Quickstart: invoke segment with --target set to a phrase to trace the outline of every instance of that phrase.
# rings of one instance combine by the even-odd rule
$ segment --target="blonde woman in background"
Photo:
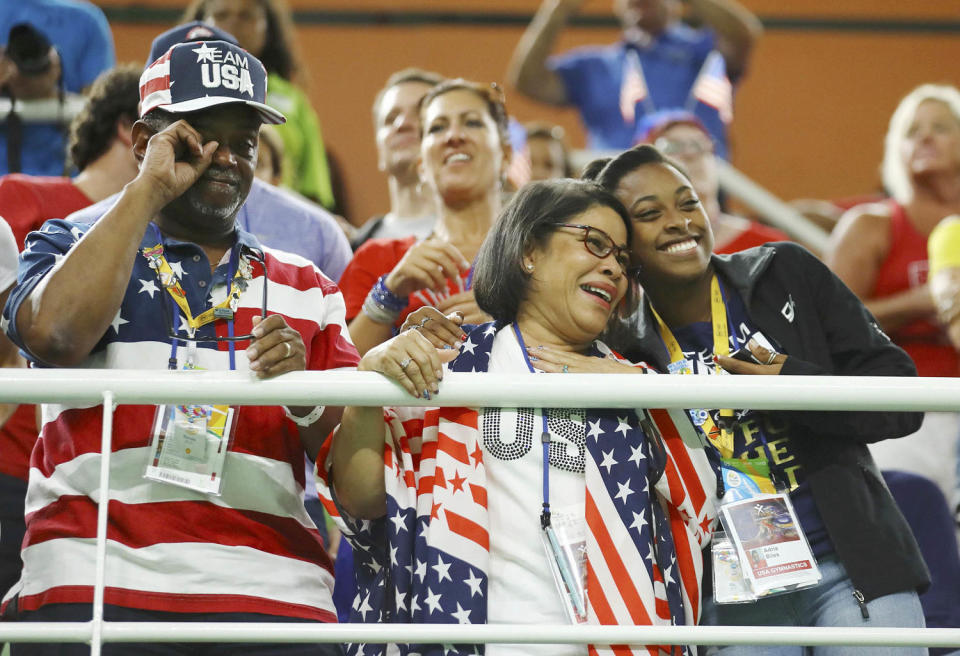
[[[960,356],[937,321],[934,304],[927,284],[928,269],[927,240],[934,228],[946,216],[960,212],[960,92],[954,86],[926,84],[915,88],[901,101],[892,116],[886,137],[882,171],[884,185],[892,197],[887,201],[854,207],[841,218],[824,255],[828,265],[864,302],[885,332],[912,357],[920,376],[960,376]],[[872,446],[872,452],[881,469],[900,469],[925,476],[937,483],[952,506],[956,504],[957,437],[960,432],[960,416],[955,413],[927,413],[922,428],[914,435]]]

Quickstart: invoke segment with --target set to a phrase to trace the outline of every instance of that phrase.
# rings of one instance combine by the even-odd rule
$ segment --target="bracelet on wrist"
[[[392,311],[401,312],[408,306],[408,299],[394,294],[385,284],[386,275],[382,275],[377,281],[371,290],[369,295],[380,305]]]
[[[362,308],[363,313],[372,321],[379,324],[392,325],[399,319],[400,314],[399,310],[395,311],[388,308],[377,302],[370,293],[364,301]]]
[[[292,413],[288,407],[284,405],[283,409],[287,417],[297,425],[305,428],[311,426],[319,420],[325,410],[325,406],[319,405],[314,407],[311,412],[304,416],[300,417]]]

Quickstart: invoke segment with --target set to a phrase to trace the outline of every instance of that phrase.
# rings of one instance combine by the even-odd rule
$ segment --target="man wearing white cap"
[[[143,72],[139,120],[133,126],[133,148],[141,169],[110,210],[93,224],[55,220],[33,235],[21,259],[19,280],[4,311],[3,326],[36,366],[81,366],[91,368],[239,369],[263,379],[296,370],[354,367],[358,359],[345,327],[343,300],[336,286],[305,258],[261,246],[254,236],[238,228],[235,219],[253,181],[260,123],[280,123],[284,116],[264,103],[267,76],[259,60],[233,44],[212,41],[175,45]],[[332,567],[302,503],[304,449],[312,456],[340,416],[340,408],[212,405],[199,402],[164,406],[118,406],[114,417],[105,601],[108,621],[336,621],[331,599]],[[5,614],[32,621],[89,619],[94,569],[102,406],[45,405],[43,428],[32,460],[21,580],[5,598]],[[116,645],[107,654],[339,654],[337,645]],[[14,654],[81,654],[84,645],[16,645]]]

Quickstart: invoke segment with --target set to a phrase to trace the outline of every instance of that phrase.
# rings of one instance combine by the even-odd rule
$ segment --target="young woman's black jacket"
[[[921,592],[929,583],[929,575],[910,529],[881,478],[866,445],[871,442],[907,435],[919,429],[923,414],[912,412],[774,411],[792,421],[791,439],[835,549],[856,588],[869,600],[895,592],[916,589]],[[712,263],[723,281],[740,293],[754,326],[789,356],[780,372],[786,375],[916,376],[916,368],[907,354],[889,340],[857,297],[816,257],[795,243],[777,242],[731,255],[713,256]],[[615,348],[631,359],[644,360],[665,370],[669,358],[647,303],[609,337]]]

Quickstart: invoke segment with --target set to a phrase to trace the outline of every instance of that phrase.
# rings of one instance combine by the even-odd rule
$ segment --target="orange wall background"
[[[762,18],[771,20],[804,18],[840,21],[884,21],[951,22],[954,31],[769,28],[757,45],[747,77],[739,87],[732,138],[732,158],[736,166],[783,198],[809,197],[830,198],[862,193],[876,188],[885,126],[900,97],[922,82],[960,83],[960,16],[956,0],[905,2],[898,0],[793,0],[740,0]],[[328,144],[343,170],[350,219],[357,224],[387,208],[386,182],[377,170],[369,106],[377,90],[392,72],[411,65],[483,81],[502,81],[511,52],[524,29],[520,26],[451,25],[344,25],[298,24],[298,41],[308,73],[307,87]],[[533,13],[538,0],[287,0],[295,11],[375,11],[387,14],[400,11]],[[112,22],[119,61],[144,61],[153,36],[171,25],[167,23],[143,23],[138,17],[139,7],[145,16],[158,9],[179,9],[187,3],[180,0],[141,0],[134,5],[122,0],[101,0],[101,7],[123,9],[132,22]],[[526,100],[507,88],[508,110],[520,120],[544,119],[564,125],[573,147],[583,146],[583,135],[575,110],[555,110]],[[571,27],[561,36],[557,52],[576,45],[613,42],[618,36],[616,29]],[[582,12],[595,15],[609,12],[610,0],[587,0]]]

